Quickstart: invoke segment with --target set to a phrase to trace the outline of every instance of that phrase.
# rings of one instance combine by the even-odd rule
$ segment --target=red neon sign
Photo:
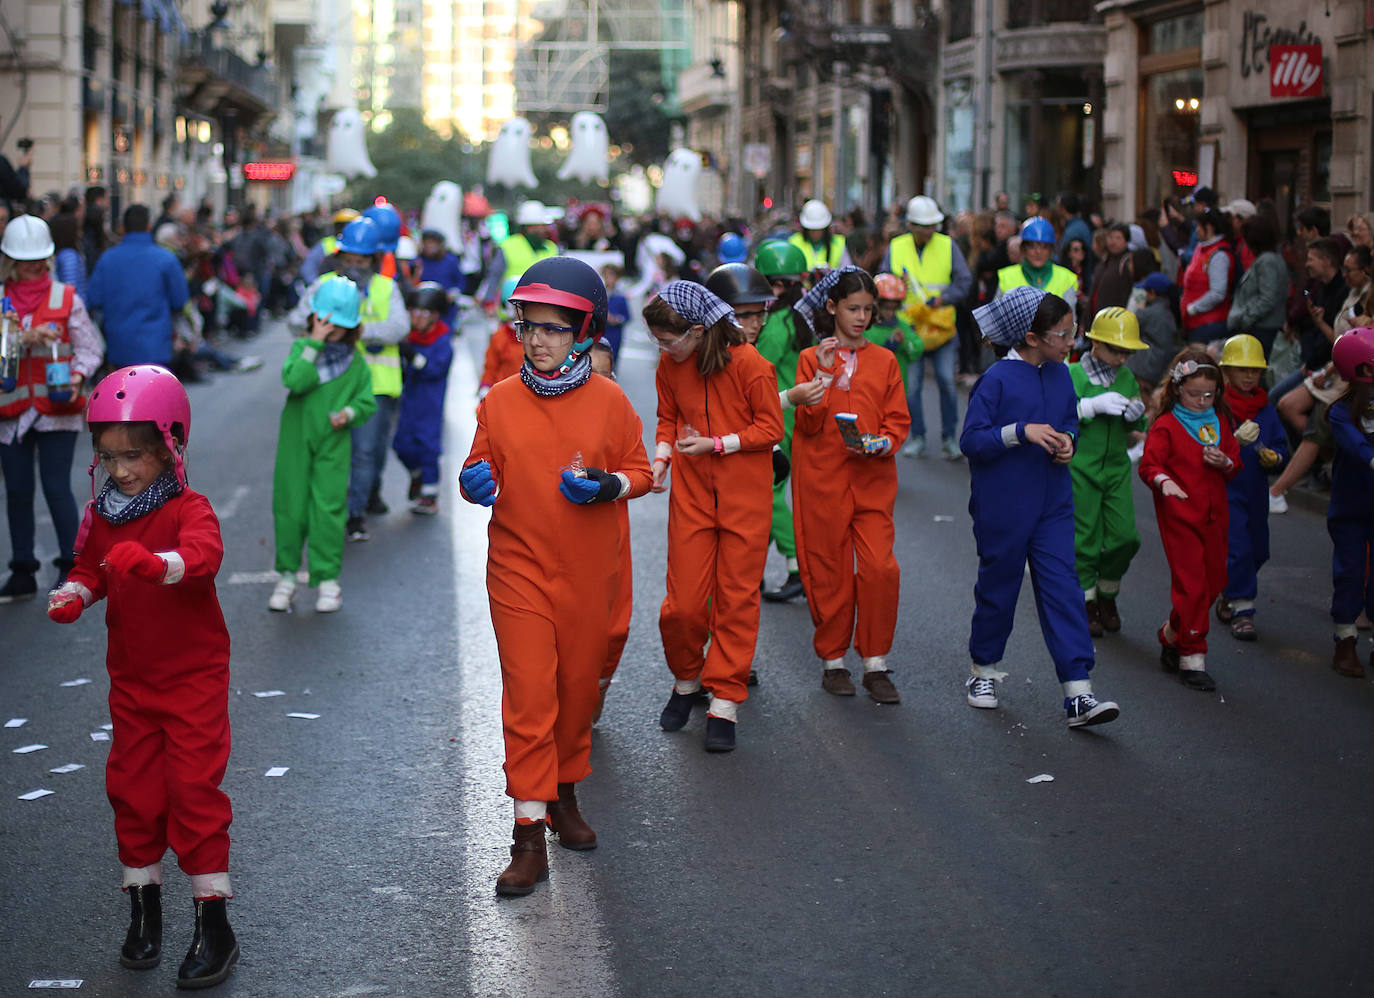
[[[291,162],[251,162],[243,164],[243,173],[246,180],[254,182],[279,183],[285,183],[293,177],[295,169],[295,164]]]
[[[1172,178],[1177,186],[1190,188],[1197,186],[1198,176],[1196,171],[1178,170],[1172,170]]]

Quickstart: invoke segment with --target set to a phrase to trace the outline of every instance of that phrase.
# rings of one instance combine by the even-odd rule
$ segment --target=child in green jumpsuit
[[[291,608],[303,546],[308,544],[310,584],[318,587],[316,612],[333,612],[341,608],[340,570],[347,510],[346,505],[351,459],[351,428],[365,424],[376,408],[369,368],[358,348],[362,295],[349,278],[334,276],[319,284],[310,303],[309,334],[293,342],[281,376],[289,394],[281,417],[273,485],[273,510],[276,550],[274,570],[281,574],[269,602],[269,610],[284,612]]]
[[[870,341],[891,350],[896,356],[905,392],[908,387],[909,367],[923,356],[924,344],[920,337],[905,320],[897,314],[906,297],[906,285],[899,276],[883,273],[874,278],[878,293],[875,318],[865,334]]]
[[[1093,348],[1069,368],[1078,397],[1079,437],[1070,468],[1074,494],[1076,569],[1085,597],[1091,636],[1120,631],[1121,623],[1116,604],[1121,580],[1141,543],[1136,529],[1131,488],[1132,463],[1128,455],[1132,431],[1145,430],[1144,406],[1134,374],[1124,364],[1132,352],[1149,348],[1141,339],[1136,317],[1125,309],[1114,307],[1099,310],[1087,335]]]

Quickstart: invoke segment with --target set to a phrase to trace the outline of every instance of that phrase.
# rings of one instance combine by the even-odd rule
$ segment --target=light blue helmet
[[[343,276],[333,275],[324,280],[313,293],[310,304],[311,312],[341,328],[352,328],[358,326],[361,320],[362,295],[357,285],[351,280]]]
[[[336,247],[337,251],[368,256],[372,256],[380,251],[380,237],[377,225],[368,218],[359,218],[347,224],[341,233]]]
[[[1057,241],[1053,227],[1049,221],[1041,217],[1036,216],[1029,219],[1022,225],[1020,235],[1022,242],[1036,242],[1054,245]]]
[[[748,253],[748,245],[741,235],[733,232],[728,232],[720,237],[717,248],[717,257],[720,264],[741,263],[747,259]]]
[[[371,206],[363,212],[363,218],[369,219],[377,226],[381,252],[394,252],[398,245],[402,227],[401,217],[396,209],[388,203]]]

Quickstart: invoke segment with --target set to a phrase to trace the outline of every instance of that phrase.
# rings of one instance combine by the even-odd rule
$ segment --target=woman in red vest
[[[11,545],[10,576],[0,591],[0,604],[35,597],[39,564],[35,557],[35,453],[43,491],[57,534],[57,585],[62,585],[71,566],[78,525],[77,505],[69,482],[76,439],[83,426],[84,384],[102,362],[101,337],[73,288],[53,280],[51,272],[54,244],[47,224],[27,214],[9,222],[0,245],[0,405],[0,470],[4,478]]]
[[[1224,215],[1216,210],[1207,210],[1197,220],[1197,245],[1181,280],[1181,305],[1188,342],[1205,344],[1228,336],[1226,321],[1229,314],[1234,286],[1239,275],[1236,260],[1225,238],[1229,228]]]

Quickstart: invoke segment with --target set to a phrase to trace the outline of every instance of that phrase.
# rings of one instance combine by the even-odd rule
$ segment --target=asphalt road
[[[496,900],[492,882],[505,863],[511,815],[500,768],[499,680],[484,593],[485,511],[456,501],[456,470],[470,438],[479,328],[466,332],[451,382],[445,493],[439,518],[409,516],[399,464],[388,467],[384,493],[395,511],[372,523],[373,541],[346,550],[341,613],[319,617],[305,591],[291,616],[266,613],[271,555],[270,482],[286,335],[274,328],[253,345],[267,366],[192,388],[191,482],[216,504],[227,544],[219,591],[233,639],[231,711],[235,743],[224,787],[234,802],[231,917],[244,955],[219,996],[503,995],[1301,995],[1370,994],[1374,972],[1370,946],[1374,688],[1329,670],[1329,545],[1321,517],[1299,510],[1273,520],[1274,559],[1261,575],[1260,644],[1241,645],[1219,632],[1209,662],[1218,693],[1193,693],[1159,671],[1154,631],[1167,609],[1167,575],[1144,488],[1136,504],[1144,543],[1120,600],[1124,632],[1098,641],[1097,690],[1121,703],[1122,718],[1102,728],[1070,733],[1027,588],[1006,660],[1000,711],[970,710],[962,688],[975,567],[964,465],[901,459],[897,545],[905,579],[892,669],[904,703],[893,708],[822,693],[804,605],[764,606],[757,658],[762,684],[741,711],[738,751],[722,756],[702,752],[702,715],[673,735],[655,723],[670,686],[655,624],[663,587],[667,497],[648,496],[631,504],[637,607],[622,667],[595,735],[594,772],[579,795],[601,844],[592,854],[551,849],[552,880],[526,900]],[[167,994],[191,932],[188,885],[167,857],[165,963],[151,972],[124,971],[116,962],[127,918],[101,770],[109,746],[90,737],[108,722],[101,614],[58,629],[35,602],[0,608],[0,719],[28,718],[0,734],[0,994],[21,993],[33,978],[81,978],[86,995]],[[621,381],[652,428],[652,354],[639,342],[622,359]]]

